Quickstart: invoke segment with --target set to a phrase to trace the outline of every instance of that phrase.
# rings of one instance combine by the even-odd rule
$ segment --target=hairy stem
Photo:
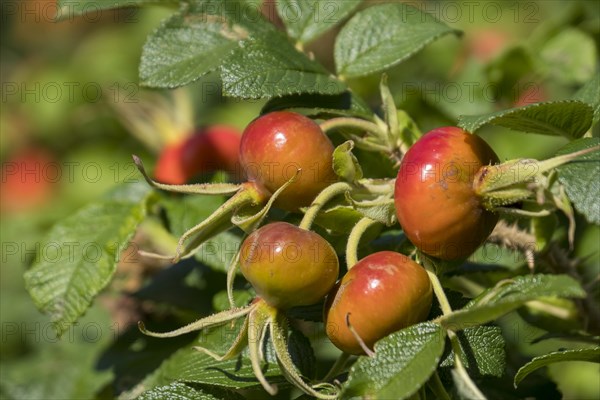
[[[301,229],[309,230],[314,220],[319,212],[324,206],[328,202],[335,197],[352,189],[351,185],[345,182],[338,182],[329,186],[320,192],[307,210],[299,226]]]
[[[359,243],[361,238],[368,228],[372,226],[378,222],[367,217],[363,217],[363,218],[359,220],[350,233],[347,244],[346,249],[346,261],[348,270],[354,266],[358,262],[357,251]]]
[[[369,132],[385,143],[387,142],[387,133],[382,130],[378,125],[372,122],[356,118],[348,117],[340,117],[331,119],[325,121],[320,124],[321,129],[326,133],[331,130],[339,128],[352,128]]]

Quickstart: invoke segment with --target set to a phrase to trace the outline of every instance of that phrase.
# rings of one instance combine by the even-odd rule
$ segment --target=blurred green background
[[[2,167],[0,228],[2,247],[0,290],[0,314],[3,334],[0,343],[0,392],[3,399],[110,398],[121,389],[112,383],[118,368],[106,368],[100,361],[115,338],[124,333],[136,318],[121,293],[140,289],[153,272],[120,270],[114,283],[96,302],[84,318],[60,340],[56,338],[48,318],[37,311],[24,288],[22,276],[35,255],[36,244],[52,224],[126,179],[139,179],[130,160],[131,153],[141,155],[150,165],[160,147],[160,135],[183,134],[176,123],[140,133],[131,117],[156,94],[137,86],[137,67],[145,36],[176,9],[161,6],[100,12],[55,23],[51,20],[57,8],[52,0],[3,1],[0,46],[1,81],[0,148]],[[478,114],[539,101],[567,99],[597,72],[600,29],[600,4],[596,1],[517,1],[413,2],[445,22],[464,31],[462,39],[447,35],[389,72],[389,82],[399,107],[409,112],[423,132],[442,125],[454,125],[459,114]],[[193,107],[193,125],[225,123],[241,128],[258,115],[264,102],[222,98],[216,73],[201,79],[180,93]],[[567,142],[561,138],[517,133],[500,128],[484,128],[480,133],[504,160],[517,157],[547,158]],[[597,364],[573,363],[552,365],[548,372],[568,399],[600,398],[600,368]],[[533,345],[529,343],[539,332],[515,316],[503,322],[509,347],[531,357],[569,344],[553,341]],[[583,257],[590,280],[600,272],[600,228],[578,220],[575,255]],[[377,75],[349,83],[375,109],[379,104]],[[334,31],[308,48],[331,70]],[[206,297],[198,308],[206,312],[211,307],[211,297]],[[150,108],[151,112],[170,114],[174,110]]]

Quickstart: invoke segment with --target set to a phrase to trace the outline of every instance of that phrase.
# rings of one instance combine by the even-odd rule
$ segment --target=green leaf
[[[545,44],[540,53],[541,59],[541,68],[549,74],[552,80],[556,80],[564,84],[581,84],[591,79],[596,70],[597,62],[597,57],[596,46],[593,39],[588,35],[577,29],[570,28],[562,30]]]
[[[346,24],[339,34],[336,40],[334,53],[338,74],[348,77],[358,77],[384,70],[395,65],[409,57],[434,40],[446,34],[458,32],[439,21],[430,15],[422,12],[411,6],[399,3],[394,3],[374,6],[358,13]]]
[[[591,223],[600,224],[600,182],[597,180],[600,175],[600,151],[595,151],[579,157],[575,160],[557,168],[560,183],[565,187],[565,191],[577,210]],[[600,145],[600,138],[584,138],[568,144],[559,151],[556,155],[567,154],[595,146]]]
[[[578,298],[585,297],[586,294],[577,281],[566,275],[553,275],[535,274],[537,275],[519,276],[509,280],[500,281],[496,286],[487,290],[467,304],[465,308],[439,318],[439,322],[447,329],[458,330],[484,324],[518,308],[528,301],[547,296],[568,297],[574,297]]]
[[[50,315],[59,336],[86,311],[93,299],[110,281],[114,273],[122,251],[130,245],[129,240],[146,214],[151,191],[144,181],[136,184],[124,184],[103,200],[88,205],[69,217],[57,223],[50,231],[40,245],[38,254],[32,267],[24,275],[26,287],[38,308],[43,312]]]
[[[316,360],[314,351],[308,338],[300,331],[292,328],[287,343],[288,351],[292,359],[293,363],[298,369],[302,375],[310,379],[315,377],[316,371]]]
[[[351,368],[347,382],[343,386],[342,398],[356,397],[367,398],[391,398],[401,400],[409,397],[417,391],[429,378],[436,368],[444,348],[445,334],[442,328],[437,324],[430,322],[424,322],[391,334],[375,344],[375,357],[361,357]]]
[[[352,207],[347,205],[335,204],[320,211],[315,220],[316,224],[332,232],[337,233],[345,234],[349,233],[354,226],[363,216],[363,215]]]
[[[329,118],[339,116],[345,116],[358,117],[369,120],[373,120],[373,112],[362,98],[350,91],[346,91],[336,95],[315,95],[307,94],[276,97],[269,100],[261,110],[261,114],[281,110],[288,110],[292,111],[316,118]]]
[[[368,217],[374,220],[382,223],[387,226],[391,226],[395,224],[397,220],[394,199],[386,194],[372,200],[361,200],[359,201],[355,200],[348,195],[347,197],[355,209],[364,216]]]
[[[327,30],[337,24],[353,11],[363,0],[281,0],[276,2],[277,12],[285,24],[289,35],[301,43],[305,43],[314,39]]]
[[[553,102],[540,103],[478,116],[459,116],[459,126],[470,132],[474,132],[481,127],[487,124],[492,124],[523,132],[543,134],[547,135],[562,136],[572,139],[579,138],[590,128],[593,116],[593,108],[580,101],[559,101]]]
[[[363,177],[363,173],[360,165],[357,159],[352,152],[355,144],[351,141],[347,141],[336,147],[333,154],[333,168],[335,173],[344,180],[351,183]]]
[[[197,340],[179,350],[161,364],[159,368],[151,375],[146,378],[135,390],[148,390],[155,387],[167,385],[176,381],[182,381],[205,385],[222,387],[233,389],[249,388],[261,386],[255,377],[248,357],[244,353],[236,358],[224,361],[218,361],[204,353],[193,349],[194,346],[200,346],[220,354],[224,354],[237,336],[242,325],[241,320],[233,327],[229,324],[201,332]],[[273,364],[269,364],[265,369],[265,376],[274,382],[283,382],[279,368]]]
[[[161,5],[177,5],[180,0],[57,0],[57,4],[58,8],[57,13],[57,19],[62,20],[69,19],[75,16],[90,13],[94,15],[99,11],[124,7],[130,7],[140,5],[152,4]]]
[[[238,41],[248,38],[248,32],[239,25],[226,23],[228,22],[215,16],[192,14],[179,14],[170,18],[149,36],[143,48],[140,66],[140,76],[141,82],[144,86],[161,88],[173,88],[187,84],[216,69],[238,45]]]
[[[593,124],[596,124],[600,119],[600,73],[596,73],[592,79],[585,85],[574,95],[573,100],[578,100],[588,104],[593,107],[594,111]]]
[[[323,312],[324,302],[322,301],[319,303],[307,306],[299,306],[293,307],[286,311],[286,315],[291,318],[296,319],[307,321],[318,322],[323,322]]]
[[[192,384],[181,382],[174,382],[169,385],[156,387],[144,393],[137,398],[137,400],[162,400],[166,399],[183,400],[243,400],[244,397],[232,391],[224,390],[204,390],[201,387],[197,388]]]
[[[114,378],[114,372],[98,367],[98,361],[120,329],[111,318],[107,311],[97,306],[91,307],[83,318],[70,328],[65,340],[57,340],[53,333],[47,330],[47,320],[35,310],[24,291],[15,292],[13,287],[7,294],[8,284],[3,289],[3,301],[2,320],[4,336],[2,350],[3,358],[0,370],[0,399],[92,399],[106,385],[111,385]],[[20,309],[12,316],[7,315],[7,308],[11,311],[16,308]],[[6,284],[6,276],[3,271],[3,284]]]
[[[259,40],[250,40],[243,42],[240,49],[236,50],[227,63],[221,66],[221,75],[223,82],[224,95],[246,98],[268,98],[276,96],[305,93],[338,94],[347,90],[345,85],[327,72],[322,66],[294,48],[283,35],[275,32]]]
[[[554,352],[537,357],[536,357],[519,369],[514,378],[514,383],[515,387],[528,375],[532,372],[542,367],[553,363],[569,361],[586,361],[600,363],[600,347],[596,347],[594,348],[569,350]]]
[[[500,328],[496,326],[475,326],[456,333],[462,350],[461,359],[471,376],[492,375],[500,378],[504,373],[506,363],[505,342]],[[440,363],[440,367],[450,367],[454,366],[454,351],[450,351],[446,358]]]

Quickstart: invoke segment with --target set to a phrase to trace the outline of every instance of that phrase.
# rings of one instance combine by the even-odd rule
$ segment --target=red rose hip
[[[316,123],[305,116],[295,113],[283,111],[279,111],[264,115],[256,119],[247,126],[243,134],[240,147],[240,160],[249,180],[258,182],[271,192],[275,191],[293,177],[297,170],[301,168],[301,173],[297,180],[279,196],[275,204],[282,209],[293,211],[300,207],[308,206],[319,192],[337,179],[332,167],[332,156],[334,148],[331,142]]]
[[[242,244],[240,256],[241,271],[244,276],[253,286],[258,296],[262,298],[270,305],[279,309],[285,309],[295,306],[315,304],[325,297],[334,284],[338,276],[339,264],[337,256],[332,246],[318,234],[285,222],[275,222],[266,225],[253,232]]]
[[[424,253],[446,260],[462,259],[467,257],[486,240],[498,221],[497,215],[483,208],[481,201],[473,190],[473,180],[476,173],[481,167],[499,162],[498,157],[484,140],[459,128],[453,127],[443,127],[432,130],[419,139],[407,152],[401,162],[395,185],[395,209],[400,224],[409,240]]]
[[[365,354],[358,341],[346,324],[347,314],[352,327],[368,347],[372,349],[375,342],[396,331],[424,320],[430,311],[432,300],[432,287],[426,271],[419,265],[403,254],[389,251],[384,251],[369,255],[361,260],[353,267],[348,272],[334,288],[328,296],[325,308],[325,321],[329,338],[339,349],[351,354]]]
[[[162,183],[175,184],[184,184],[199,174],[222,170],[234,175],[239,173],[239,150],[241,135],[236,128],[223,125],[214,125],[201,129],[196,133],[182,141],[168,145],[161,152],[155,171],[155,178]]]

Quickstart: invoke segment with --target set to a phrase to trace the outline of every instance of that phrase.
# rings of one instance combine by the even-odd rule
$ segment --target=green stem
[[[309,230],[314,220],[319,212],[326,203],[335,197],[352,189],[351,185],[345,182],[338,182],[329,186],[319,193],[319,194],[314,200],[311,205],[307,210],[299,226],[301,229]]]
[[[583,155],[596,151],[600,150],[600,144],[592,147],[575,152],[558,156],[539,162],[540,172],[545,172],[567,163]]]
[[[472,394],[476,395],[478,399],[485,399],[485,397],[479,390],[475,384],[471,379],[461,359],[463,352],[456,334],[447,328],[446,332],[450,340],[452,348],[454,352],[454,365],[455,371],[469,389]],[[452,309],[446,296],[442,286],[431,264],[425,261],[425,268],[433,285],[433,290],[440,305],[440,307],[444,316],[452,313]]]
[[[437,399],[444,400],[451,400],[451,398],[447,392],[441,380],[437,371],[435,371],[428,382],[428,386],[432,391]]]
[[[452,313],[452,309],[446,296],[440,281],[435,272],[432,265],[425,261],[424,266],[426,271],[432,284],[433,290],[435,294],[443,314],[443,315],[447,315]]]
[[[453,331],[448,330],[447,333],[451,343],[452,348],[454,352],[454,369],[460,378],[461,378],[471,394],[478,399],[486,399],[485,395],[480,391],[469,375],[461,359],[461,355],[464,354],[456,335]]]
[[[322,380],[323,382],[327,382],[331,380],[340,373],[343,369],[351,356],[350,354],[343,352],[342,352],[331,368],[326,375]]]
[[[368,228],[372,226],[378,222],[368,217],[362,217],[353,228],[349,235],[347,244],[346,249],[346,262],[348,270],[349,270],[358,262],[357,251],[359,243],[361,238]]]
[[[385,143],[387,143],[387,133],[382,130],[377,124],[364,120],[356,118],[348,117],[341,117],[330,119],[325,121],[320,124],[321,129],[326,133],[331,130],[339,128],[352,128],[366,131],[373,134]]]

